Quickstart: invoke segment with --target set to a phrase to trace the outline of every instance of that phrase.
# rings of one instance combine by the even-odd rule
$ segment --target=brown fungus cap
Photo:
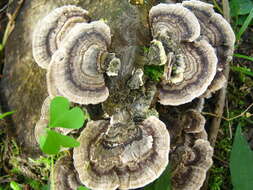
[[[155,6],[150,10],[149,17],[152,32],[153,36],[156,40],[161,41],[167,56],[167,60],[164,71],[164,78],[161,84],[159,95],[160,103],[164,105],[181,105],[190,102],[204,93],[207,89],[214,77],[217,67],[217,59],[214,48],[204,39],[199,39],[200,33],[200,27],[198,20],[192,12],[180,4],[160,4]]]
[[[63,6],[55,9],[39,22],[34,30],[32,47],[33,45],[33,55],[35,60],[40,67],[47,69],[51,59],[51,57],[58,48],[59,48],[60,44],[71,29],[78,23],[88,22],[90,20],[88,16],[88,12],[82,8],[71,5],[66,5],[68,6]]]
[[[54,92],[58,92],[69,99],[72,102],[82,104],[97,104],[106,100],[109,95],[108,89],[105,85],[103,74],[98,71],[98,67],[101,63],[100,62],[101,55],[106,51],[111,42],[110,28],[103,21],[96,21],[96,22],[77,24],[66,37],[60,48],[55,53],[52,57],[52,61],[50,63],[47,75],[48,93],[49,91],[50,96],[55,96]]]
[[[192,147],[184,146],[179,147],[173,152],[171,156],[171,160],[173,165],[172,178],[172,184],[173,190],[199,190],[203,184],[206,176],[206,173],[213,163],[212,159],[213,153],[213,149],[208,141],[201,139],[197,139]]]
[[[182,5],[192,11],[198,19],[201,27],[201,36],[204,38],[215,48],[218,59],[217,72],[213,81],[209,87],[206,96],[207,96],[211,93],[216,91],[223,87],[226,81],[226,79],[222,71],[225,65],[232,60],[233,52],[234,51],[235,35],[232,28],[222,15],[215,13],[214,8],[213,10],[213,5],[203,2],[196,0],[189,1],[183,1]]]
[[[56,190],[77,190],[78,187],[82,186],[82,185],[79,179],[77,172],[74,167],[73,165],[73,161],[70,156],[65,156],[57,160],[57,161],[54,167],[54,169],[50,176],[51,180],[51,189]]]
[[[165,125],[158,118],[151,116],[138,125],[131,122],[121,122],[121,117],[115,117],[112,122],[102,120],[89,122],[79,137],[79,142],[82,144],[78,147],[74,148],[74,165],[79,174],[81,182],[89,188],[96,190],[101,190],[130,189],[142,187],[155,180],[162,174],[168,163],[168,156],[170,148],[170,138]]]

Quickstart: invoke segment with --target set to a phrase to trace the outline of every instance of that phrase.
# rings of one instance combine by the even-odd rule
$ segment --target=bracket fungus
[[[47,80],[48,92],[51,98],[57,96],[65,96],[72,102],[82,104],[97,104],[106,100],[109,94],[109,92],[105,84],[103,73],[107,73],[108,76],[117,76],[121,65],[120,59],[116,58],[114,53],[109,53],[108,48],[111,43],[111,37],[110,28],[104,22],[100,21],[91,22],[87,11],[79,7],[70,5],[66,6],[63,6],[54,10],[38,23],[35,29],[33,37],[33,56],[38,65],[48,70],[47,75]]]
[[[68,6],[63,6],[55,9],[50,13],[43,19],[38,23],[33,34],[33,44],[32,42],[33,50],[33,55],[35,60],[39,66],[45,69],[48,68],[51,58],[54,53],[60,46],[60,44],[71,29],[78,23],[89,22],[90,19],[87,11],[79,7],[71,5],[66,5]]]
[[[56,190],[77,190],[78,187],[82,186],[77,173],[73,165],[73,162],[70,156],[65,156],[57,160],[57,161],[54,167],[54,171],[52,172],[50,177],[51,179],[51,189]]]
[[[96,104],[105,101],[109,95],[108,89],[105,84],[103,73],[99,73],[99,67],[100,69],[105,62],[101,62],[102,55],[107,54],[107,49],[111,42],[110,28],[102,21],[96,21],[89,23],[82,23],[75,26],[66,37],[60,48],[53,55],[48,69],[47,78],[48,90],[50,95],[54,97],[55,88],[64,96],[68,98],[72,102],[83,104]]]
[[[227,80],[222,72],[224,68],[225,64],[226,64],[232,60],[233,52],[234,51],[235,35],[229,23],[219,14],[214,11],[212,3],[210,4],[196,0],[192,0],[190,1],[182,1],[182,5],[192,11],[197,18],[199,22],[201,29],[201,36],[204,38],[215,48],[218,59],[217,73],[212,83],[208,88],[209,93],[216,91],[223,87],[224,84]]]
[[[212,159],[213,153],[213,149],[208,141],[203,139],[199,139],[194,142],[193,146],[179,146],[171,155],[171,162],[173,163],[171,176],[172,182],[172,186],[174,190],[199,190],[203,184],[206,177],[206,173],[213,163]]]
[[[153,116],[149,117],[139,124],[129,121],[129,117],[123,112],[125,114],[114,116],[112,117],[111,122],[104,120],[94,121],[90,121],[82,132],[79,138],[80,146],[75,148],[74,149],[74,165],[79,174],[81,182],[89,188],[96,190],[103,189],[103,190],[130,189],[142,187],[158,178],[165,169],[168,163],[168,156],[170,148],[170,138],[165,125],[157,118]]]
[[[167,60],[164,67],[164,78],[161,83],[161,87],[159,91],[159,95],[160,103],[166,105],[175,105],[173,106],[184,104],[189,102],[203,94],[211,83],[215,75],[217,66],[217,57],[214,48],[209,44],[207,40],[200,38],[200,25],[196,16],[188,9],[182,6],[182,4],[159,4],[159,5],[152,7],[149,13],[149,20],[151,27],[152,34],[154,39],[160,41],[166,53]],[[159,49],[158,54],[164,55],[163,50],[162,52],[160,46]],[[165,57],[160,60],[166,59]]]

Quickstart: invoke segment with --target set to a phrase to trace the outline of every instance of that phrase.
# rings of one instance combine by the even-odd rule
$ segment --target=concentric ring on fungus
[[[167,55],[167,63],[165,64],[164,77],[159,92],[160,103],[166,105],[181,105],[189,102],[203,94],[211,83],[216,73],[217,59],[214,48],[204,39],[200,39],[200,26],[198,20],[192,12],[184,7],[180,4],[160,4],[155,6],[150,10],[149,17],[153,37],[157,40],[161,41]]]
[[[71,5],[66,5],[68,6],[63,6],[55,9],[40,21],[38,23],[33,33],[33,44],[32,42],[33,50],[33,56],[38,65],[46,70],[51,60],[51,58],[55,51],[59,48],[61,43],[70,30],[78,23],[84,23],[89,22],[90,19],[87,11],[79,7]]]
[[[109,95],[108,89],[105,85],[103,74],[98,71],[98,69],[101,64],[101,55],[108,50],[107,49],[111,42],[110,28],[102,21],[96,21],[88,24],[86,23],[82,23],[75,26],[66,37],[60,48],[54,54],[50,63],[47,75],[47,79],[48,89],[50,96],[54,96],[56,91],[54,87],[56,87],[60,94],[68,98],[72,102],[82,104],[96,104],[105,101]]]
[[[167,130],[165,124],[155,117],[151,116],[138,125],[123,122],[110,124],[110,122],[105,120],[95,121],[90,121],[79,137],[80,146],[75,148],[73,153],[74,161],[74,165],[79,174],[80,179],[83,184],[89,188],[96,190],[101,190],[130,189],[142,187],[153,181],[159,177],[165,169],[168,163],[168,156],[170,148],[170,138]]]

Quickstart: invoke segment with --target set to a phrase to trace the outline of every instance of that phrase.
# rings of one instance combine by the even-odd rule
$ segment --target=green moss
[[[159,66],[149,65],[145,65],[144,68],[144,74],[150,78],[152,80],[157,82],[160,81],[161,77],[162,78],[164,71],[164,66]]]

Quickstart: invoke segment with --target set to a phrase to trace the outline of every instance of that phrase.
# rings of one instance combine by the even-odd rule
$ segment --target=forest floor
[[[232,25],[237,37],[236,47],[233,62],[230,66],[230,76],[228,82],[227,94],[225,107],[223,117],[218,134],[213,158],[214,163],[210,171],[210,176],[208,184],[208,189],[213,190],[229,190],[233,189],[231,181],[229,166],[229,161],[236,127],[240,125],[242,128],[251,148],[253,148],[253,116],[252,118],[253,108],[252,106],[253,100],[253,27],[251,27],[251,19],[247,26],[242,29],[248,16],[249,17],[252,11],[244,14],[236,14],[232,12]],[[33,167],[39,166],[43,166],[43,177],[34,176],[30,173],[33,169],[25,167],[26,163],[20,168],[19,164],[23,160],[18,159],[22,152],[13,139],[9,138],[6,132],[9,125],[4,120],[0,120],[0,190],[7,190],[11,189],[18,190],[18,188],[14,189],[16,184],[23,184],[23,187],[27,190],[32,189],[41,190],[47,182],[50,166],[50,162],[48,158],[44,157],[37,161],[33,161],[34,165]],[[0,3],[0,81],[3,76],[2,72],[4,64],[4,57],[6,52],[4,52],[4,45],[3,38],[6,37],[6,27],[9,20],[7,12],[8,4],[8,0],[2,0]],[[206,104],[215,103],[213,99],[209,99]],[[207,120],[211,120],[214,116],[206,115]],[[222,10],[223,9],[216,6],[217,10]],[[213,2],[220,3],[217,1],[213,0]],[[206,111],[211,113],[210,109]],[[0,107],[0,114],[1,112],[1,105]]]

